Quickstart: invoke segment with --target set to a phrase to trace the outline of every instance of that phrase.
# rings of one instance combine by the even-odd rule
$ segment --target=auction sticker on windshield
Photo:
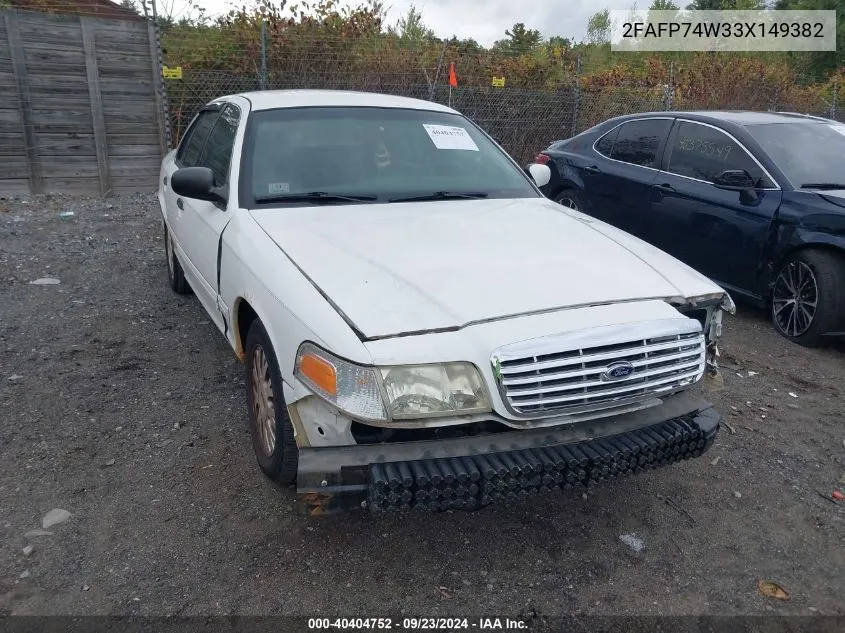
[[[438,149],[479,151],[478,147],[465,128],[461,127],[430,124],[423,124],[423,125],[432,141]]]
[[[290,191],[290,187],[289,183],[269,183],[269,193],[272,194],[288,193]]]

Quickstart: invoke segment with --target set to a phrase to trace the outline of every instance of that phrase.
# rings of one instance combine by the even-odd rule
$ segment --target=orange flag
[[[450,63],[449,78],[449,85],[453,87],[457,87],[458,83],[457,84],[457,79],[455,71],[455,66],[454,62]]]

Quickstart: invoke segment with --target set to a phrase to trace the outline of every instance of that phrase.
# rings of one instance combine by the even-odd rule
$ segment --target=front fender
[[[342,318],[267,235],[246,210],[238,209],[223,235],[220,256],[220,300],[226,307],[227,315],[232,325],[228,331],[229,342],[236,354],[242,353],[239,340],[238,315],[241,304],[246,301],[261,320],[273,345],[283,381],[289,385],[294,385],[294,367],[297,350],[302,342],[311,341],[347,359],[364,364],[372,364],[372,359],[363,344]]]
[[[838,251],[845,256],[845,226],[842,233],[821,231],[816,228],[798,224],[793,226],[781,226],[778,230],[778,235],[775,241],[777,247],[773,250],[765,269],[764,288],[768,295],[780,264],[788,257],[797,251],[809,248],[822,248]]]

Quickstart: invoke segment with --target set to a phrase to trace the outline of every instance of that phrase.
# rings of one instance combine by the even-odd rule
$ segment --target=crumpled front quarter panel
[[[240,354],[236,336],[238,329],[238,310],[242,301],[247,301],[261,320],[273,344],[283,380],[289,385],[294,385],[293,375],[296,352],[302,342],[311,341],[353,361],[370,364],[371,358],[361,342],[340,316],[257,224],[246,210],[237,210],[223,235],[220,266],[220,293],[227,315],[229,340],[236,352]]]

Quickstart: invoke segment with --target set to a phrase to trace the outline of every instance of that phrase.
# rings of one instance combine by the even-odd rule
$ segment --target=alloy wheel
[[[807,332],[811,326],[816,314],[818,302],[818,287],[815,275],[810,266],[801,261],[793,261],[783,267],[775,282],[772,299],[772,313],[775,324],[786,336],[797,337]]]
[[[569,207],[577,211],[579,210],[577,203],[568,196],[565,195],[558,198],[557,201],[561,205]]]
[[[254,418],[259,437],[261,447],[267,456],[272,455],[276,445],[276,421],[273,391],[269,364],[262,346],[255,346],[252,357],[252,401]]]

